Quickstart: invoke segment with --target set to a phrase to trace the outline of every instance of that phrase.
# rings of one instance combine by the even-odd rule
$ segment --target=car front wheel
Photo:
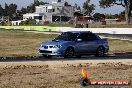
[[[67,58],[72,58],[74,55],[74,49],[71,47],[70,47],[66,49],[64,57]]]

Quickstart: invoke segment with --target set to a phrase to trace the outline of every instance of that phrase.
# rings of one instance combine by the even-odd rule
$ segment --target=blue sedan
[[[81,57],[83,55],[87,55],[92,54],[96,56],[101,57],[105,55],[107,53],[108,53],[109,48],[107,39],[102,39],[97,35],[91,32],[87,31],[77,31],[77,32],[72,31],[70,32],[65,32],[60,35],[57,37],[55,39],[43,42],[42,43],[39,48],[38,50],[40,55],[41,53],[44,57],[59,56],[64,56],[66,58],[70,58],[74,56]]]

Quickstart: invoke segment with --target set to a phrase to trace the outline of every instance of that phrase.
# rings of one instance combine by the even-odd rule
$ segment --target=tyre
[[[103,47],[99,47],[96,52],[96,56],[99,57],[103,57],[105,53],[104,52],[104,48]]]
[[[74,55],[74,49],[71,47],[70,47],[66,49],[64,57],[67,58],[72,58]]]
[[[52,58],[52,56],[50,55],[43,55],[44,58]]]

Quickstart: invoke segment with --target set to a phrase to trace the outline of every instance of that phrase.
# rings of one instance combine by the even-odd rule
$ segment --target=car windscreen
[[[64,33],[63,33],[56,38],[54,39],[57,40],[70,41],[75,41],[75,40],[79,34],[80,33],[76,33],[66,32]]]

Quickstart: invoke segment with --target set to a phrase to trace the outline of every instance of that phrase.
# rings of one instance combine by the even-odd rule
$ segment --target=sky
[[[109,13],[113,14],[117,14],[123,11],[125,9],[121,6],[116,6],[116,5],[109,8],[103,9],[104,8],[100,8],[99,4],[99,0],[91,0],[91,4],[92,3],[96,5],[96,9],[95,9],[94,13],[98,13],[96,12],[107,14],[105,13],[111,14]],[[31,4],[31,2],[32,4],[34,0],[0,0],[0,4],[3,5],[5,4],[3,3],[9,3],[7,4],[14,3],[18,5],[18,9],[21,9],[19,8],[24,7]],[[76,3],[81,6],[83,5],[83,3],[87,0],[67,0],[67,2],[68,2],[72,5],[74,5]],[[52,0],[40,0],[39,1],[49,2]]]

